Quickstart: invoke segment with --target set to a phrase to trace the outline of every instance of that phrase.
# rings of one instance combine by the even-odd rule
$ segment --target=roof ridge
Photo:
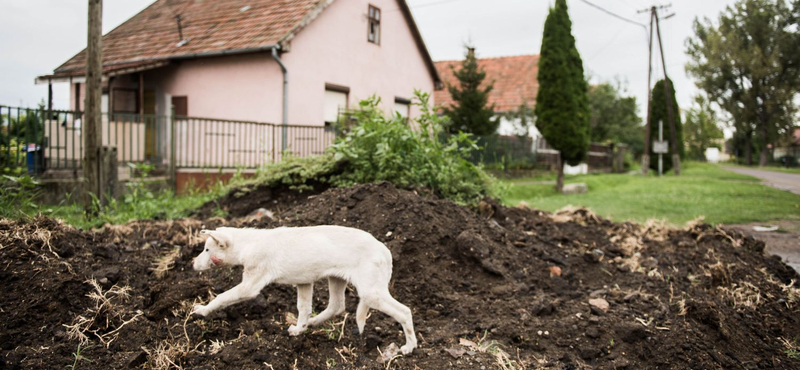
[[[530,56],[531,57],[538,57],[541,55],[537,53],[534,54],[522,54],[504,55],[487,57],[477,58],[477,60],[503,59],[507,58],[522,57]],[[438,60],[434,62],[436,63],[455,62],[459,62],[465,60],[463,59],[451,59],[447,60]]]

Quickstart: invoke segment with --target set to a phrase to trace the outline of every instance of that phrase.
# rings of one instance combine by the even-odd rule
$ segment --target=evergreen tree
[[[650,134],[651,142],[658,140],[659,130],[659,121],[663,121],[663,140],[670,141],[670,127],[668,118],[668,114],[665,96],[665,80],[662,79],[656,83],[652,91],[652,95],[650,119]],[[674,85],[670,79],[670,87],[673,116],[675,123],[678,152],[681,158],[685,158],[684,144],[682,132],[682,126],[681,117],[675,94]],[[672,143],[669,143],[669,152],[663,155],[663,170],[665,173],[672,169]],[[650,168],[656,171],[658,170],[658,155],[654,153],[650,157]]]
[[[487,74],[479,67],[474,52],[474,48],[468,47],[466,56],[459,70],[453,69],[454,75],[458,81],[458,86],[448,84],[448,89],[454,102],[450,107],[446,107],[442,110],[450,119],[448,130],[452,133],[465,132],[480,136],[487,136],[495,133],[500,122],[494,118],[494,106],[488,106],[488,94],[493,88],[492,84],[480,87]]]
[[[581,58],[575,46],[575,40],[571,33],[571,25],[566,0],[556,0],[555,7],[550,9],[545,24],[540,54],[538,80],[539,86],[535,111],[537,127],[549,145],[561,153],[558,168],[557,190],[561,192],[563,185],[563,164],[577,165],[584,157],[588,148],[590,136],[590,128],[589,119],[591,114],[588,103],[587,88]]]

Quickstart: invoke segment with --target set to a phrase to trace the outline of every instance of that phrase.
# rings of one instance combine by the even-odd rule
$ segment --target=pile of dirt
[[[143,221],[83,232],[44,217],[26,221],[0,221],[0,256],[5,263],[0,273],[5,292],[0,299],[0,368],[59,368],[76,363],[78,368],[247,368],[300,369],[353,368],[618,369],[667,368],[720,369],[799,368],[800,298],[796,272],[777,259],[764,257],[762,241],[699,223],[678,231],[659,224],[611,223],[584,209],[567,209],[554,214],[484,202],[477,213],[452,203],[381,183],[293,195],[290,202],[249,196],[250,208],[239,198],[218,201],[217,207],[237,208],[242,216],[257,208],[267,208],[274,216]],[[241,268],[223,268],[200,274],[189,268],[190,259],[203,249],[199,229],[221,226],[264,227],[318,225],[341,225],[365,229],[388,246],[394,258],[392,295],[412,309],[420,346],[413,354],[382,363],[375,360],[392,342],[403,344],[401,326],[381,313],[373,312],[363,336],[358,335],[352,313],[296,338],[285,333],[296,311],[294,290],[289,286],[267,286],[256,299],[230,307],[201,320],[189,316],[192,305],[230,288],[241,280]],[[314,311],[319,312],[327,305],[327,283],[315,286]],[[348,311],[353,313],[357,300],[356,291],[347,290]]]

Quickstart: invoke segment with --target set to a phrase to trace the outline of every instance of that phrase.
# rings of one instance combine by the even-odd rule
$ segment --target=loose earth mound
[[[275,216],[262,216],[133,222],[92,231],[80,231],[45,217],[24,221],[0,220],[0,279],[4,290],[0,300],[0,368],[61,369],[68,365],[80,369],[137,368],[236,369],[382,369],[538,369],[793,369],[800,368],[800,292],[795,284],[797,274],[778,260],[762,256],[763,242],[699,223],[678,231],[655,224],[611,223],[583,209],[570,209],[553,214],[483,202],[478,213],[452,203],[380,183],[287,196],[284,190],[225,197],[213,205],[238,216],[262,206]],[[285,333],[295,314],[295,292],[289,286],[269,286],[254,300],[229,307],[203,320],[189,316],[192,306],[230,288],[242,278],[240,268],[221,268],[200,275],[187,265],[203,246],[198,230],[220,226],[267,227],[312,225],[333,224],[365,229],[388,246],[394,258],[393,295],[413,310],[420,347],[410,356],[391,357],[390,343],[403,344],[400,326],[385,315],[373,311],[363,337],[358,335],[352,313],[296,338]],[[321,282],[315,287],[314,310],[319,313],[327,303],[327,284]],[[355,311],[357,293],[348,289],[348,312]]]

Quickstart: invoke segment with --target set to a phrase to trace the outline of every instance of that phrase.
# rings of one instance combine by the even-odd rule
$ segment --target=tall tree
[[[535,110],[536,125],[549,145],[560,152],[556,190],[561,191],[563,187],[563,172],[564,162],[576,166],[584,157],[588,148],[590,133],[589,121],[590,115],[587,93],[587,84],[585,80],[582,60],[575,46],[575,40],[571,32],[571,25],[566,0],[556,0],[555,6],[551,8],[545,23],[540,54],[538,79],[539,88]]]
[[[493,135],[501,122],[494,117],[494,105],[488,106],[488,96],[493,87],[492,83],[481,86],[487,74],[479,67],[473,47],[466,47],[467,52],[459,70],[453,69],[454,75],[458,81],[458,86],[448,84],[447,88],[454,102],[450,107],[445,107],[443,111],[450,119],[448,130],[452,133],[465,132],[480,136]]]
[[[650,127],[651,142],[658,140],[659,134],[659,121],[663,121],[663,137],[666,142],[670,137],[670,131],[665,93],[665,80],[661,79],[654,86],[652,93],[651,102]],[[681,158],[685,157],[685,150],[683,141],[682,126],[680,112],[675,95],[674,84],[670,79],[669,85],[671,95],[668,100],[671,101],[677,141],[677,147],[678,153]],[[664,172],[668,172],[673,166],[672,160],[673,150],[670,142],[669,148],[669,152],[663,156],[663,168]],[[658,155],[650,155],[650,169],[658,170]]]
[[[716,147],[722,149],[721,141],[724,137],[722,130],[718,127],[716,113],[712,108],[707,100],[701,95],[695,96],[695,106],[685,111],[685,121],[683,129],[684,142],[688,150],[688,157],[695,160],[705,160],[705,152],[707,148]]]
[[[797,27],[800,16],[800,1],[795,0],[792,10],[784,0],[739,0],[720,15],[717,26],[708,19],[694,21],[694,36],[687,41],[687,52],[692,58],[686,69],[696,80],[697,86],[706,92],[710,100],[719,105],[729,116],[738,136],[742,137],[747,164],[752,164],[752,144],[753,140],[761,148],[760,165],[765,165],[768,159],[768,147],[780,136],[789,132],[797,113],[796,98],[800,89],[800,34]]]
[[[634,96],[622,96],[622,89],[619,83],[615,85],[608,82],[589,87],[588,96],[589,105],[591,112],[590,125],[592,142],[609,142],[627,144],[635,156],[641,155],[643,151],[643,131],[642,120],[637,114],[637,104]]]

